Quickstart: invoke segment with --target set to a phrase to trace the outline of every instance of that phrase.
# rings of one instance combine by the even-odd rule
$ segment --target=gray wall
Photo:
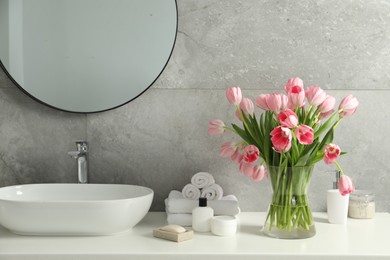
[[[266,211],[271,192],[269,181],[255,183],[238,173],[236,164],[218,156],[220,144],[232,136],[210,137],[207,133],[208,119],[219,118],[228,122],[232,120],[234,111],[225,98],[225,89],[233,84],[241,86],[245,96],[253,98],[260,93],[281,91],[288,77],[300,76],[307,85],[316,83],[339,100],[349,93],[359,98],[360,105],[355,116],[345,119],[337,130],[335,141],[349,154],[341,159],[340,163],[347,174],[352,177],[357,188],[371,189],[375,191],[378,211],[390,211],[390,200],[388,193],[390,182],[388,158],[390,146],[388,116],[390,93],[390,1],[292,1],[178,0],[179,14],[179,30],[175,49],[167,68],[155,85],[138,99],[118,109],[102,113],[85,115],[65,113],[45,107],[26,96],[0,71],[0,185],[40,182],[74,182],[76,178],[76,164],[66,153],[74,148],[73,140],[86,139],[90,142],[90,182],[136,184],[148,186],[156,191],[152,210],[164,210],[163,200],[171,189],[181,189],[197,171],[211,172],[226,192],[238,196],[243,211]],[[320,163],[316,168],[309,191],[314,211],[324,211],[326,190],[331,187],[332,177],[324,171],[332,169]]]

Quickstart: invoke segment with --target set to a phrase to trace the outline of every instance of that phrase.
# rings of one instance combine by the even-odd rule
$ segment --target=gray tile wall
[[[181,189],[197,171],[207,171],[213,174],[226,193],[235,194],[239,199],[243,211],[265,211],[271,195],[269,181],[255,183],[238,173],[236,164],[218,156],[220,144],[233,136],[211,137],[207,134],[208,119],[220,118],[230,123],[234,112],[225,99],[225,89],[233,84],[241,86],[245,96],[253,98],[260,93],[281,91],[288,77],[300,76],[307,85],[316,83],[340,100],[347,94],[354,94],[360,101],[358,112],[352,117],[345,119],[337,130],[335,141],[349,154],[340,160],[345,172],[352,177],[357,187],[375,191],[378,211],[390,211],[390,180],[388,163],[390,140],[387,135],[390,131],[389,117],[390,77],[390,3],[386,1],[335,1],[292,1],[178,0],[179,16],[179,30],[175,49],[167,68],[153,87],[136,100],[115,110],[97,114],[82,115],[60,112],[44,106],[26,96],[0,71],[0,186],[24,183],[47,182],[76,182],[76,164],[66,153],[74,148],[73,140],[86,139],[90,142],[90,181],[98,183],[123,183],[143,185],[153,188],[156,194],[151,210],[164,210],[163,200],[171,189]],[[332,177],[324,172],[330,168],[320,163],[316,168],[309,191],[314,211],[324,211],[326,190],[331,187]]]

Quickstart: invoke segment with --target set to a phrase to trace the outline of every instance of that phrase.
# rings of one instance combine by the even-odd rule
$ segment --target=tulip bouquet
[[[284,88],[286,93],[262,94],[256,97],[255,102],[248,98],[243,98],[240,87],[231,87],[226,92],[226,96],[230,104],[234,105],[236,118],[243,123],[241,127],[233,122],[229,128],[223,121],[217,119],[209,121],[208,130],[209,135],[220,135],[227,131],[232,132],[240,137],[239,141],[230,141],[223,144],[220,149],[220,156],[229,158],[239,164],[239,171],[246,176],[250,177],[255,181],[260,181],[267,175],[271,181],[274,192],[271,205],[278,205],[274,208],[270,207],[267,218],[280,229],[291,229],[291,227],[300,227],[308,229],[312,221],[310,209],[299,207],[301,203],[308,204],[305,195],[313,165],[322,160],[327,164],[335,164],[342,174],[338,187],[341,194],[345,195],[355,190],[349,177],[345,175],[337,160],[340,155],[345,154],[337,144],[333,143],[334,135],[334,130],[344,118],[355,113],[358,103],[357,99],[351,95],[344,98],[335,111],[335,97],[326,94],[324,90],[317,86],[310,86],[305,90],[301,78],[290,78]],[[258,119],[254,112],[254,104],[263,111]],[[309,174],[303,174],[303,170]]]

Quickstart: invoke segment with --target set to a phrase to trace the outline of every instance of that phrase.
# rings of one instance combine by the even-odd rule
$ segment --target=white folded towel
[[[188,184],[184,186],[182,190],[183,197],[187,199],[198,200],[200,198],[201,194],[201,190],[194,185],[192,184]]]
[[[211,185],[215,183],[214,177],[209,173],[205,172],[200,172],[192,176],[191,181],[191,183],[197,187],[197,188],[201,189]]]
[[[220,200],[223,196],[223,190],[221,186],[217,184],[213,184],[211,185],[206,187],[201,190],[201,195],[199,196],[207,198],[208,201],[215,200]],[[185,195],[184,197],[186,197]],[[184,193],[183,194],[184,196]]]
[[[194,207],[198,207],[199,203],[197,200],[193,200],[185,199],[180,191],[172,190],[169,194],[168,198],[165,199],[166,211],[168,213],[184,213],[191,214]],[[208,206],[214,209],[214,215],[225,215],[234,216],[240,213],[239,205],[237,198],[233,195],[228,195],[221,198],[221,200],[216,200],[208,201]]]
[[[183,226],[192,226],[192,214],[177,214],[167,213],[167,220],[168,224],[173,224]]]

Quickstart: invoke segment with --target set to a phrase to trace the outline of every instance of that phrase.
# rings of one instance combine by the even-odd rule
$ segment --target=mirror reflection
[[[156,80],[168,62],[175,41],[177,28],[177,12],[175,0],[0,0],[0,57],[3,68],[16,83],[27,93],[34,98],[52,107],[71,112],[97,112],[123,105],[141,94]]]

